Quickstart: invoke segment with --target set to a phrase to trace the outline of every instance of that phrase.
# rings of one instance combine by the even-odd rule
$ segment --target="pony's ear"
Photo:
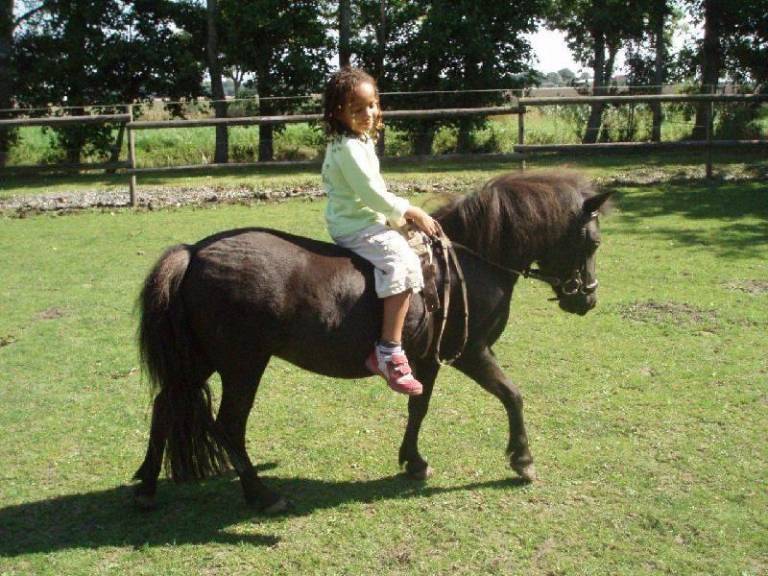
[[[588,216],[596,216],[601,207],[613,193],[613,191],[608,191],[591,197],[586,200],[583,205],[583,212]]]

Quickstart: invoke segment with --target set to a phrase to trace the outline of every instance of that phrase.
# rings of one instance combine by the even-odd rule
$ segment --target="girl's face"
[[[376,118],[379,112],[379,105],[374,86],[369,82],[364,82],[356,86],[349,99],[338,114],[337,118],[352,131],[357,136],[370,133],[374,127]]]

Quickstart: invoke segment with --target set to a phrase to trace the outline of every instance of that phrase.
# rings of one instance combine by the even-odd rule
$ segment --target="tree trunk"
[[[375,76],[380,90],[384,90],[385,78],[385,68],[384,68],[386,49],[387,36],[386,29],[386,0],[380,0],[380,18],[377,33],[378,50],[376,66],[376,72]],[[385,133],[382,129],[378,135],[376,146],[378,157],[383,157],[385,153]]]
[[[608,58],[604,64],[603,71],[604,82],[605,86],[601,94],[607,94],[608,92],[609,82],[611,78],[615,60],[619,47],[617,44],[607,43],[608,49]],[[598,141],[607,142],[611,141],[611,137],[609,133],[609,128],[602,123],[602,116],[607,106],[603,105],[601,108],[598,127],[599,134]]]
[[[464,119],[459,121],[457,139],[457,153],[470,153],[472,150],[472,121]]]
[[[384,68],[386,49],[387,36],[386,25],[386,4],[385,0],[380,0],[380,14],[379,25],[377,31],[377,41],[378,47],[376,66],[376,73],[375,75],[380,86],[384,79]]]
[[[416,155],[432,155],[432,147],[435,135],[435,126],[434,121],[427,120],[418,122],[413,138],[413,153]]]
[[[268,99],[272,94],[270,86],[272,85],[268,76],[268,70],[265,65],[260,65],[255,72],[256,76],[256,85],[259,91],[259,116],[269,116],[274,114],[274,108],[273,101]],[[258,161],[262,162],[274,160],[274,125],[259,125],[259,144]]]
[[[12,71],[11,57],[13,37],[13,0],[0,0],[0,109],[11,108],[12,88]],[[5,167],[10,146],[11,136],[9,129],[0,129],[0,167]]]
[[[720,0],[704,0],[704,37],[701,56],[702,76],[702,93],[715,93],[722,65],[722,51],[720,37],[721,33],[722,19]],[[692,136],[694,140],[706,140],[707,126],[711,120],[709,116],[710,107],[708,103],[702,103],[697,106],[696,120]]]
[[[119,129],[115,145],[112,150],[110,156],[109,162],[114,163],[118,161],[124,139],[125,131],[125,123],[121,123]],[[111,169],[106,172],[109,174],[113,174],[117,171],[115,169]]]
[[[655,93],[662,94],[665,77],[666,49],[666,41],[664,33],[665,29],[665,20],[667,12],[667,2],[664,0],[656,10],[652,13],[653,23],[652,21],[655,50],[654,84],[656,85]],[[652,113],[652,126],[651,141],[656,142],[661,142],[661,127],[663,119],[662,110],[662,105],[659,101],[650,105]]]
[[[351,60],[350,37],[351,5],[349,0],[340,0],[338,12],[339,28],[339,67],[349,66]]]
[[[602,30],[593,30],[592,33],[594,42],[593,79],[593,95],[599,96],[604,94],[605,80],[605,36]],[[604,105],[600,103],[591,104],[591,110],[586,129],[582,142],[587,144],[597,142],[598,137],[600,130]]]
[[[274,125],[259,125],[259,146],[258,161],[263,162],[274,160],[274,148],[273,144],[274,130]]]
[[[207,50],[212,96],[216,118],[226,118],[227,110],[223,85],[221,68],[219,58],[217,25],[218,15],[217,0],[207,0]],[[214,163],[228,163],[228,131],[226,126],[216,126],[216,138]]]
[[[89,126],[72,126],[70,127],[62,127],[61,130],[63,138],[62,139],[66,146],[65,151],[66,162],[70,164],[78,164],[81,162],[82,152],[86,140],[85,136]],[[85,108],[79,107],[74,107],[69,110],[69,115],[74,116],[80,116],[85,115]],[[82,102],[82,96],[77,94],[77,98],[70,99]]]

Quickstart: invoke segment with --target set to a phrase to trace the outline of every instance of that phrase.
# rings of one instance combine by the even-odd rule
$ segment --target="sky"
[[[534,68],[545,74],[567,68],[578,74],[584,67],[573,60],[569,49],[561,32],[542,28],[535,33],[528,36],[536,58]],[[624,65],[624,55],[622,49],[617,55],[615,66],[615,70],[620,70]]]
[[[535,33],[528,36],[536,58],[536,62],[534,62],[534,68],[545,74],[551,72],[556,72],[564,68],[568,68],[574,72],[578,72],[580,67],[572,58],[569,50],[566,44],[562,33],[541,28]]]
[[[574,61],[561,32],[541,28],[536,33],[527,35],[537,60],[534,64],[534,68],[543,73],[556,72],[564,68],[568,68],[577,74],[583,67]],[[673,32],[672,41],[672,52],[679,50],[684,43],[691,42],[696,37],[701,35],[701,29],[690,22],[690,18],[686,17]],[[621,70],[625,63],[623,49],[617,55],[615,69],[617,71]]]

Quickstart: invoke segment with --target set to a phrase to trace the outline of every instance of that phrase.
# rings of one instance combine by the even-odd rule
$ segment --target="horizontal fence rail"
[[[94,115],[72,116],[28,118],[0,119],[0,127],[18,127],[41,126],[80,125],[115,123],[129,123],[132,119],[131,114],[113,114],[111,115]]]
[[[523,97],[519,99],[519,104],[527,106],[568,105],[583,104],[587,105],[599,103],[618,104],[645,103],[671,103],[680,102],[684,103],[729,102],[768,102],[768,94],[675,94],[657,95],[624,95],[584,96],[534,97]]]
[[[768,94],[649,94],[642,95],[567,96],[547,97],[510,97],[504,105],[470,108],[448,108],[423,110],[385,110],[384,114],[388,120],[433,119],[518,115],[518,143],[511,154],[482,154],[484,158],[520,159],[524,160],[527,154],[544,153],[668,149],[706,149],[707,176],[712,176],[712,148],[768,147],[768,140],[713,140],[712,135],[713,107],[715,103],[768,103]],[[654,103],[686,103],[709,104],[709,119],[706,126],[707,139],[695,141],[636,142],[623,142],[584,144],[525,144],[525,116],[527,107],[606,104],[619,105]],[[29,173],[92,170],[119,170],[128,175],[131,205],[138,205],[137,175],[194,171],[213,172],[224,170],[274,166],[314,166],[320,164],[320,160],[255,162],[138,168],[136,162],[135,131],[175,128],[274,125],[322,122],[322,114],[299,114],[268,116],[248,116],[228,118],[205,118],[186,120],[144,121],[135,119],[134,106],[129,104],[127,114],[107,114],[0,119],[0,129],[33,126],[59,126],[104,124],[117,123],[126,129],[128,141],[128,160],[104,163],[32,165],[4,167],[1,172]],[[437,156],[401,158],[396,161],[423,161],[427,159],[454,160],[468,157],[464,153]]]

